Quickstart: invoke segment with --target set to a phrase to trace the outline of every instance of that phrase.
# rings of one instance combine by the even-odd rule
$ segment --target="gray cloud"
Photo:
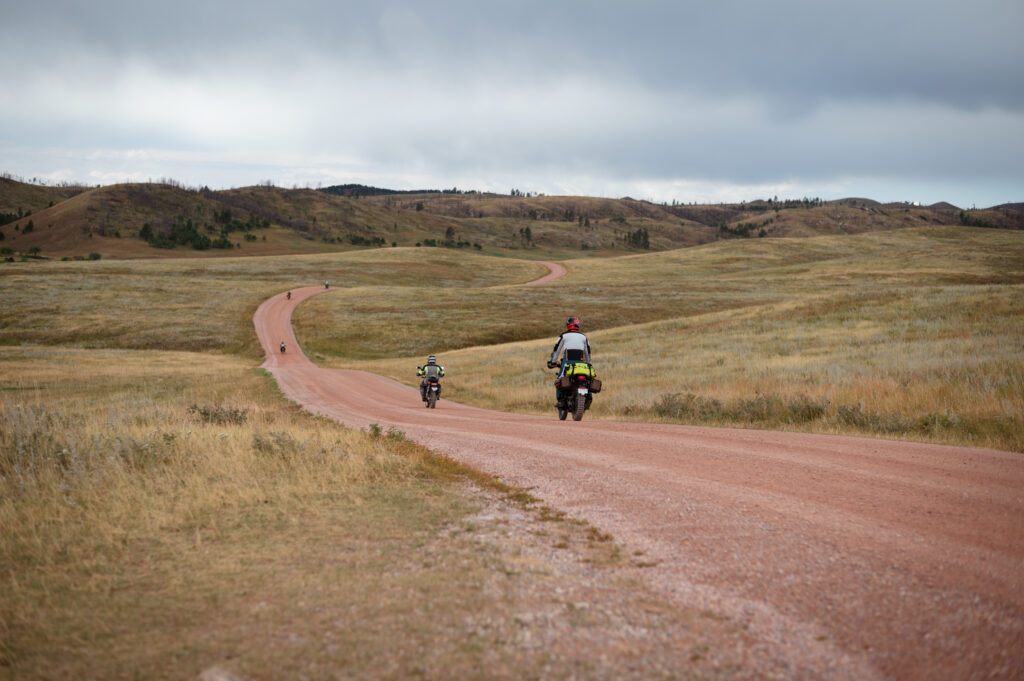
[[[35,156],[78,168],[94,173],[186,171],[202,180],[203,168],[223,174],[225,185],[259,181],[268,171],[298,182],[378,177],[413,186],[450,186],[453,177],[485,188],[544,181],[541,192],[563,187],[647,187],[657,191],[718,185],[742,192],[774,187],[855,189],[856,179],[882,187],[881,178],[910,187],[957,187],[999,201],[1020,200],[1024,136],[1024,48],[1016,33],[1024,22],[1024,6],[1012,0],[986,0],[951,8],[917,0],[722,2],[521,2],[504,5],[456,0],[432,3],[388,2],[207,3],[190,0],[170,4],[102,1],[27,3],[0,9],[0,36],[6,56],[0,63],[0,85],[16,96],[0,115],[0,165],[23,163],[31,149],[49,149]],[[57,167],[3,167],[19,174],[57,174]]]

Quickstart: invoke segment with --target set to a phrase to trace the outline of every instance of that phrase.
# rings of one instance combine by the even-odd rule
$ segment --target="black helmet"
[[[568,317],[566,324],[567,331],[579,331],[580,327],[580,320],[576,317]]]

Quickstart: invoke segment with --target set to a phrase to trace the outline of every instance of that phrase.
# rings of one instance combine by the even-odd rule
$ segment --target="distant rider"
[[[420,388],[421,398],[425,403],[427,400],[426,393],[429,382],[429,378],[433,377],[439,379],[445,376],[444,368],[436,363],[436,355],[430,355],[427,360],[427,364],[421,367],[417,367],[417,376],[422,377]],[[438,399],[440,399],[441,393],[441,386],[438,382]]]
[[[286,351],[286,346],[284,341],[283,340],[280,344],[280,351],[281,353],[285,353]]]
[[[580,320],[576,317],[569,317],[566,322],[566,331],[559,336],[547,364],[548,368],[559,366],[559,377],[564,375],[567,362],[580,361],[591,362],[591,351],[587,337],[579,331],[580,327]],[[565,409],[564,396],[561,389],[556,389],[556,408]]]
[[[291,291],[288,291],[286,295],[286,297],[289,301],[291,298]]]
[[[329,289],[329,282],[325,280],[324,285],[325,290]]]

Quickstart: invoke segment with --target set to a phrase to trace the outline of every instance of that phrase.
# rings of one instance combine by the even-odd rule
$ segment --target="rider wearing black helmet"
[[[589,363],[591,358],[591,351],[587,337],[580,332],[580,320],[576,317],[569,317],[566,322],[566,331],[561,334],[555,345],[547,364],[550,369],[560,365],[559,377],[563,376],[567,361],[584,361]],[[564,397],[560,388],[556,393],[556,407],[564,409]]]

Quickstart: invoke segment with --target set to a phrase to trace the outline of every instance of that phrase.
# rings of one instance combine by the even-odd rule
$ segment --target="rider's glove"
[[[547,366],[549,369],[554,368],[558,365],[557,364],[553,362],[549,361],[547,362]]]

